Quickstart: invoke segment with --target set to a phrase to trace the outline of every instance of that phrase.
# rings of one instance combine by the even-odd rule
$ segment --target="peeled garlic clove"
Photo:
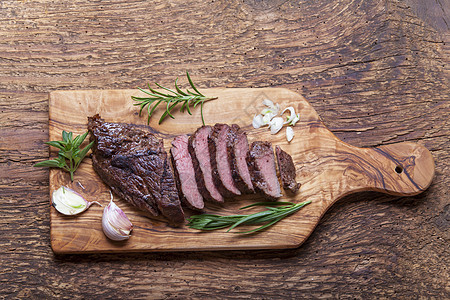
[[[114,203],[111,194],[111,200],[109,204],[105,207],[102,218],[102,226],[104,234],[110,239],[116,241],[120,241],[129,239],[133,226],[129,219],[121,209]]]
[[[286,130],[286,137],[288,142],[289,142],[293,139],[294,135],[294,131],[293,131],[292,127],[287,127]]]
[[[299,119],[299,114],[297,114],[290,122],[289,124],[292,126],[296,126],[294,125],[299,121],[300,117]]]
[[[276,114],[270,113],[265,114],[262,118],[263,124],[264,125],[270,124],[271,121],[275,115]]]
[[[295,124],[299,119],[299,114],[296,114],[294,109],[291,105],[290,107],[285,108],[281,113],[282,116],[287,110],[290,112],[290,116],[289,116],[284,124],[289,124],[293,126],[295,125]]]
[[[270,113],[274,113],[272,109],[270,108],[265,108],[261,111],[261,115],[265,115]]]
[[[101,206],[97,201],[89,202],[82,197],[81,195],[67,187],[62,186],[53,192],[52,197],[52,204],[55,209],[62,214],[67,215],[75,215],[80,213],[84,211],[90,207],[94,203],[95,203]]]
[[[263,121],[263,116],[261,115],[255,115],[255,118],[254,116],[252,124],[255,129],[260,128],[263,124],[264,126]]]
[[[283,119],[282,117],[274,117],[270,122],[270,126],[271,134],[275,134],[280,131],[284,124]]]
[[[270,108],[271,108],[275,107],[274,103],[270,100],[269,99],[265,99],[262,101],[263,105],[265,105]]]

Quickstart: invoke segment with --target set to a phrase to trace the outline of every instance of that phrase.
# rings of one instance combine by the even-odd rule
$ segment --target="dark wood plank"
[[[416,16],[413,9],[401,1],[275,1],[216,1],[212,2],[184,1],[64,1],[52,2],[37,0],[21,1],[5,0],[0,3],[0,234],[4,237],[0,243],[0,269],[1,295],[6,297],[125,298],[196,298],[200,297],[313,298],[448,298],[449,186],[449,101],[448,44],[441,33]],[[48,206],[48,171],[31,168],[34,163],[48,157],[48,149],[42,144],[48,137],[47,91],[61,89],[133,88],[154,81],[168,84],[189,69],[199,87],[286,87],[305,96],[321,116],[324,122],[339,138],[356,146],[364,147],[411,141],[426,145],[436,160],[436,177],[428,192],[411,198],[389,197],[374,193],[364,193],[346,197],[327,212],[314,233],[301,248],[281,251],[64,256],[55,256],[51,253]]]

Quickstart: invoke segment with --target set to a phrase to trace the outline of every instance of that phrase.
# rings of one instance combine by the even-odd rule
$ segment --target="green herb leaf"
[[[165,111],[160,118],[159,125],[168,116],[173,119],[172,111],[177,105],[181,104],[181,112],[187,110],[188,114],[192,115],[189,105],[193,105],[195,107],[200,104],[201,117],[203,125],[205,125],[203,113],[203,102],[217,99],[217,97],[207,97],[200,93],[192,81],[188,72],[186,72],[187,78],[190,85],[195,92],[195,93],[188,90],[185,92],[180,89],[178,85],[178,77],[175,82],[175,90],[162,86],[156,82],[156,86],[168,92],[169,93],[163,93],[152,89],[149,84],[148,87],[149,91],[139,88],[140,91],[150,96],[151,97],[140,97],[132,96],[131,98],[135,101],[134,105],[140,106],[139,115],[141,116],[143,109],[147,106],[148,117],[147,122],[149,125],[150,118],[153,114],[157,106],[162,102],[166,103]],[[157,101],[155,105],[155,101]]]
[[[73,182],[73,175],[76,170],[86,155],[89,150],[93,145],[94,142],[92,142],[82,149],[79,148],[89,133],[87,132],[81,135],[77,136],[73,139],[73,133],[64,131],[62,133],[62,141],[50,141],[45,143],[49,145],[60,149],[58,153],[58,158],[56,159],[39,162],[34,165],[34,167],[48,167],[61,168],[65,170],[70,173],[71,179]]]
[[[60,167],[60,162],[57,160],[47,160],[45,161],[39,162],[34,165],[34,167]]]
[[[224,216],[208,214],[194,215],[188,218],[188,227],[201,230],[213,230],[231,227],[226,231],[228,232],[239,226],[250,225],[258,225],[263,224],[262,226],[246,231],[234,232],[242,234],[253,233],[269,227],[286,217],[296,212],[306,205],[312,202],[310,200],[296,204],[289,202],[259,202],[240,208],[245,209],[257,206],[266,206],[267,210],[247,215],[236,215]]]

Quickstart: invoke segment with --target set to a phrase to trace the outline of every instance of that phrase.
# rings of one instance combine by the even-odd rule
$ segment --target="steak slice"
[[[296,172],[294,163],[292,158],[289,154],[284,151],[277,145],[275,149],[276,154],[277,158],[278,166],[282,183],[283,189],[295,193],[299,190],[300,184],[296,182]]]
[[[95,141],[93,148],[93,167],[103,181],[116,193],[127,201],[141,209],[147,211],[156,216],[161,212],[172,224],[181,224],[184,220],[184,215],[178,195],[173,174],[169,164],[167,154],[163,148],[163,141],[155,137],[152,133],[136,128],[129,124],[109,123],[102,120],[99,115],[88,118],[88,129],[91,134],[91,140]]]
[[[188,143],[189,137],[186,135],[181,135],[174,138],[172,142],[171,154],[172,162],[174,168],[180,199],[188,206],[194,209],[204,209],[204,201],[198,189],[195,177],[195,173],[191,156],[188,150]]]
[[[251,175],[253,185],[256,191],[260,193],[269,200],[275,200],[282,196],[281,189],[277,176],[275,163],[275,159],[271,143],[267,142],[256,141],[252,143],[247,157],[247,161]]]
[[[248,141],[246,133],[240,129],[239,125],[233,124],[231,127],[233,133],[232,138],[227,139],[227,150],[231,155],[231,170],[232,176],[236,186],[243,194],[255,192],[253,186],[251,178],[246,159],[249,149]]]
[[[190,136],[188,144],[188,149],[191,156],[195,172],[197,184],[199,190],[204,199],[220,202],[224,201],[223,197],[218,190],[213,182],[210,155],[208,144],[208,138],[211,133],[212,129],[210,126],[203,126],[198,128],[194,134]]]
[[[225,197],[231,197],[242,194],[241,193],[234,183],[231,171],[231,152],[228,151],[227,145],[229,140],[234,140],[234,133],[231,128],[231,127],[225,124],[216,124],[208,138],[209,150],[211,157],[211,164],[213,181],[220,193]]]

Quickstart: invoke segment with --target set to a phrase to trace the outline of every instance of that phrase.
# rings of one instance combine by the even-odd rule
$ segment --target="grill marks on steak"
[[[204,199],[220,202],[224,202],[224,198],[220,193],[214,183],[212,175],[211,161],[211,157],[208,144],[208,138],[212,131],[211,126],[202,126],[189,138],[188,149],[191,156],[195,172],[196,179],[199,190]]]
[[[250,174],[248,167],[246,158],[249,151],[249,148],[247,136],[245,132],[241,130],[239,126],[234,123],[231,127],[231,133],[233,134],[228,136],[231,137],[227,139],[227,150],[231,157],[231,173],[236,186],[243,194],[254,193],[254,190]]]
[[[203,209],[204,205],[203,197],[200,194],[195,177],[195,172],[191,156],[188,150],[188,145],[189,137],[186,135],[182,135],[174,138],[172,142],[171,154],[172,162],[174,168],[180,199],[188,206],[195,209]]]
[[[228,151],[227,144],[234,141],[234,133],[231,128],[231,127],[225,124],[216,124],[208,138],[209,149],[211,160],[212,175],[215,186],[224,197],[231,197],[242,194],[236,186],[232,176],[231,167],[231,152]]]
[[[178,195],[172,170],[168,161],[167,153],[163,150],[163,141],[155,137],[152,133],[136,128],[128,124],[110,123],[102,121],[99,115],[88,118],[88,129],[91,134],[91,139],[95,140],[93,151],[93,166],[95,170],[105,183],[117,194],[132,204],[143,210],[147,211],[156,216],[160,211],[171,223],[178,224],[184,222],[184,215]]]
[[[287,190],[295,194],[300,188],[300,184],[295,181],[296,173],[295,166],[292,158],[289,154],[284,151],[277,145],[275,149],[276,154],[277,158],[278,166],[283,187],[283,189]]]
[[[271,143],[267,142],[256,141],[252,143],[247,157],[247,161],[251,175],[253,185],[256,190],[269,200],[275,200],[282,196],[281,189],[277,176],[275,163],[275,159]]]

